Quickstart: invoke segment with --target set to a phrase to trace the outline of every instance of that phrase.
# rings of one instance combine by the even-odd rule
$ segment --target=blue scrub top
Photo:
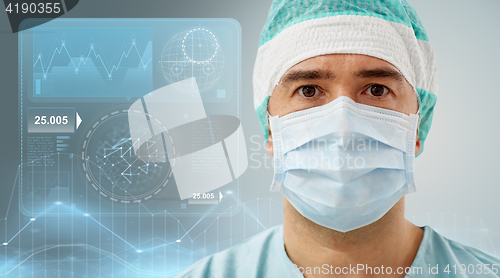
[[[263,231],[231,247],[226,250],[200,260],[175,277],[196,278],[254,277],[258,278],[267,277],[292,277],[303,278],[301,271],[319,274],[333,273],[341,271],[355,273],[357,265],[352,265],[351,269],[331,268],[327,265],[313,269],[312,268],[299,270],[289,259],[284,248],[283,233],[283,226],[281,225]],[[440,235],[428,226],[424,226],[424,235],[413,264],[407,271],[406,278],[423,277],[451,277],[455,278],[470,277],[487,278],[500,277],[500,260],[471,247],[465,246],[457,242],[448,239]],[[369,266],[375,274],[381,271],[386,275],[389,270]],[[398,269],[391,269],[393,275],[397,273]],[[360,273],[367,273],[363,269]]]

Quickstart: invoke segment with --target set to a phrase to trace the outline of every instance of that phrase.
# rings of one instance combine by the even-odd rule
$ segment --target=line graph
[[[28,219],[16,216],[16,212],[9,213],[10,201],[4,221],[0,223],[5,229],[3,246],[0,247],[0,272],[0,277],[19,277],[21,273],[35,277],[54,277],[47,274],[69,277],[78,273],[90,277],[104,277],[103,273],[112,277],[172,277],[187,266],[204,257],[227,248],[248,237],[282,222],[281,212],[283,203],[271,198],[257,198],[242,203],[241,214],[234,217],[223,217],[224,211],[214,217],[202,217],[198,219],[186,219],[159,213],[151,213],[150,217],[138,218],[126,215],[121,217],[103,218],[64,204],[53,204],[44,211]],[[498,233],[488,230],[480,219],[459,220],[464,216],[442,213],[433,217],[438,221],[433,226],[437,229],[441,226],[451,227],[457,234],[457,239],[465,240],[460,233],[472,240],[479,240],[478,244],[483,244],[483,248],[494,256],[498,256]],[[50,211],[71,210],[71,215],[54,218],[46,217]],[[421,217],[412,217],[412,221],[429,223],[429,214]],[[17,177],[12,188],[13,193],[19,185]],[[452,223],[446,225],[446,219]]]
[[[62,44],[60,49],[56,48],[53,53],[51,57],[50,61],[46,68],[44,67],[41,52],[38,56],[33,66],[34,68],[39,63],[42,68],[42,72],[45,79],[47,76],[47,72],[48,72],[56,54],[61,54],[65,50],[63,54],[67,54],[67,55],[71,62],[74,67],[75,72],[78,73],[81,65],[86,65],[88,61],[91,54],[93,53],[95,58],[100,60],[100,61],[108,76],[108,77],[112,77],[113,71],[118,70],[124,58],[128,58],[133,49],[135,49],[135,51],[140,57],[140,61],[144,70],[148,67],[152,60],[150,56],[148,61],[144,61],[139,50],[136,45],[135,40],[133,40],[128,52],[123,52],[117,65],[112,65],[110,71],[107,67],[100,54],[97,54],[93,44],[91,44],[89,51],[86,57],[81,56],[77,65],[66,47],[64,39],[61,44]],[[148,44],[147,48],[152,46]]]
[[[36,27],[33,31],[33,97],[42,98],[50,97],[52,101],[62,101],[68,97],[90,98],[117,97],[124,97],[128,98],[141,96],[152,91],[152,81],[153,37],[152,28],[144,27],[112,27],[108,28],[88,27]]]
[[[131,216],[108,218],[102,218],[97,214],[91,214],[63,203],[47,206],[45,210],[27,219],[15,212],[6,214],[5,221],[0,222],[4,227],[4,244],[0,246],[0,277],[15,277],[21,273],[35,277],[44,277],[51,274],[66,277],[81,274],[87,277],[104,277],[103,274],[120,277],[173,277],[180,271],[201,258],[224,249],[245,238],[281,222],[281,217],[270,218],[274,211],[278,211],[282,204],[274,199],[253,199],[243,203],[243,217],[223,217],[224,211],[216,217],[203,217],[199,219],[179,219],[171,215],[151,213],[150,217],[138,218]],[[71,215],[54,218],[46,216],[52,211],[71,211]],[[247,233],[233,232],[233,227],[245,227]],[[19,185],[17,178],[12,188],[13,193]],[[229,206],[228,210],[235,209]]]

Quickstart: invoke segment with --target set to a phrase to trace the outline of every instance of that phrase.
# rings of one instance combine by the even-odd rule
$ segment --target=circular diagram
[[[184,80],[188,78],[195,77],[200,91],[202,92],[213,88],[221,76],[225,63],[222,49],[216,35],[208,29],[200,27],[176,34],[168,41],[163,50],[161,61],[163,74],[169,83],[173,83]]]
[[[198,64],[202,64],[206,63],[210,61],[216,56],[219,49],[219,45],[216,37],[211,31],[204,28],[196,28],[187,32],[184,36],[182,40],[182,50],[185,58],[189,61]]]
[[[171,179],[174,184],[171,169],[167,154],[174,151],[167,140],[161,140],[150,137],[150,128],[163,129],[158,120],[150,120],[152,127],[148,125],[134,124],[133,120],[143,124],[146,115],[139,112],[131,112],[127,110],[119,110],[103,116],[95,122],[87,133],[82,145],[82,157],[84,158],[82,166],[89,184],[89,191],[116,202],[127,203],[147,200],[166,189]],[[132,142],[130,126],[138,127],[142,130],[134,130],[134,134],[141,134]]]

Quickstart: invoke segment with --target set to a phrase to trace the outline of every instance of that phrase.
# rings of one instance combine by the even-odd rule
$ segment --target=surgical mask
[[[292,113],[282,117],[276,116],[269,118],[273,141],[274,162],[275,172],[271,191],[281,191],[293,207],[305,217],[319,225],[342,232],[350,231],[370,224],[378,220],[389,211],[404,194],[415,192],[414,170],[415,144],[418,121],[418,115],[406,115],[398,112],[357,103],[347,97],[339,97],[328,104]]]

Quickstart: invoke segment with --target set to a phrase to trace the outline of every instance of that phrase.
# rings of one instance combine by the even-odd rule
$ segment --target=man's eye
[[[373,85],[369,87],[365,92],[366,93],[369,95],[377,97],[380,97],[384,95],[390,91],[388,88],[382,85]]]
[[[321,91],[317,88],[313,86],[303,86],[299,88],[298,87],[297,92],[303,97],[304,97],[308,98],[313,97],[319,94],[320,92]]]

